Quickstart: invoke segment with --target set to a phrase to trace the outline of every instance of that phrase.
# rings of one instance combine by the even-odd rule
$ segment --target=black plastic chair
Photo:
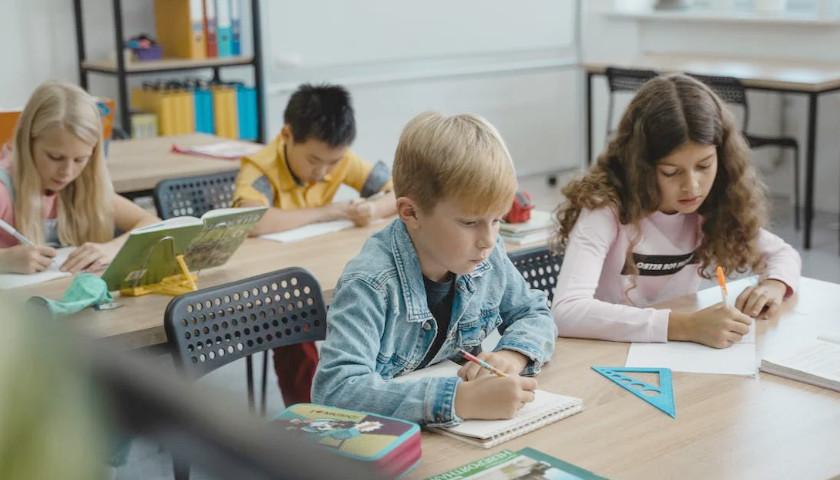
[[[245,357],[249,406],[255,409],[252,354],[264,352],[260,414],[265,414],[268,352],[278,347],[325,339],[326,333],[326,309],[319,284],[312,274],[303,268],[292,267],[233,282],[188,293],[175,298],[167,306],[164,317],[164,324],[170,350],[177,368],[189,379],[197,379],[220,367]],[[189,478],[189,467],[176,460],[174,467],[176,480]]]
[[[798,141],[792,137],[776,137],[762,136],[748,133],[749,107],[745,88],[739,79],[733,77],[701,75],[688,73],[688,75],[704,83],[720,97],[725,103],[738,106],[743,110],[742,132],[751,149],[769,146],[793,150],[794,160],[794,202],[795,210],[794,214],[796,231],[800,229],[799,174],[800,170],[799,149]]]
[[[155,187],[153,195],[156,209],[159,217],[165,219],[180,216],[194,216],[199,217],[208,211],[219,208],[227,208],[231,206],[236,177],[239,170],[232,170],[227,172],[162,180]]]
[[[607,83],[609,91],[606,130],[606,135],[608,139],[614,130],[612,127],[614,110],[615,96],[616,92],[636,92],[644,83],[658,75],[657,71],[638,69],[629,69],[614,67],[606,67],[606,73]]]
[[[533,289],[541,290],[546,293],[549,307],[553,300],[555,285],[562,265],[563,257],[552,254],[548,248],[543,246],[526,249],[508,253],[510,259],[526,280]]]

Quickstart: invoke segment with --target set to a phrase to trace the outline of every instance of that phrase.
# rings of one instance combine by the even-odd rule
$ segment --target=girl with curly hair
[[[554,250],[565,255],[552,308],[559,336],[640,342],[691,341],[723,349],[737,342],[748,332],[753,318],[774,316],[782,301],[796,290],[802,265],[798,253],[781,239],[763,228],[766,222],[764,189],[751,162],[749,149],[724,103],[705,85],[685,75],[658,76],[645,84],[628,106],[615,135],[588,174],[563,188],[566,201],[555,211],[558,228],[553,243]],[[697,291],[702,278],[708,279],[718,264],[730,273],[751,271],[760,275],[760,281],[740,294],[733,305],[718,304],[689,314],[647,306]]]

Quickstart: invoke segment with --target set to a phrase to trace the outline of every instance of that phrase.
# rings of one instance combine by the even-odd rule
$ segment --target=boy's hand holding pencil
[[[517,375],[526,365],[527,359],[519,353],[504,350],[499,352],[483,353],[477,357],[461,349],[461,353],[468,361],[457,373],[464,381],[459,384],[455,400],[456,414],[462,418],[469,419],[510,419],[527,403],[533,401],[537,384],[535,379]],[[518,355],[523,361],[510,354]],[[491,364],[491,359],[495,364]]]
[[[480,377],[493,375],[501,377],[509,375],[518,375],[527,365],[528,359],[520,353],[507,350],[503,350],[496,352],[485,352],[475,356],[462,349],[460,352],[468,362],[463,365],[458,373],[461,378],[468,381]]]

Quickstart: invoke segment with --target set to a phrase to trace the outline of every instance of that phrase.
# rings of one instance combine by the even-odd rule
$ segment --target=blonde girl
[[[62,83],[46,83],[36,89],[22,112],[15,135],[11,156],[0,159],[0,217],[35,244],[22,245],[12,236],[0,231],[0,271],[23,273],[42,271],[50,265],[58,246],[77,246],[60,268],[65,271],[72,272],[101,269],[111,261],[125,240],[125,235],[114,238],[115,230],[124,232],[157,221],[155,217],[125,198],[114,193],[104,160],[101,121],[95,100],[78,86]]]

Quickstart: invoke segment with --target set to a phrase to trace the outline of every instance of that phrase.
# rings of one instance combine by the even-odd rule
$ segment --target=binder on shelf
[[[231,52],[232,56],[237,56],[241,55],[241,9],[240,0],[228,0],[230,4],[231,34]]]
[[[213,102],[213,110],[215,126],[215,132],[217,136],[233,139],[238,138],[236,91],[235,87],[223,84],[216,84],[211,87]]]
[[[196,82],[193,87],[193,91],[195,107],[195,132],[213,134],[215,130],[214,114],[212,93],[206,84],[200,82]]]
[[[203,59],[207,57],[207,48],[204,33],[204,16],[202,0],[155,0],[155,13],[157,38],[163,49],[165,57],[173,57],[195,59]]]
[[[236,91],[237,109],[238,131],[239,139],[245,140],[256,141],[258,137],[257,102],[256,97],[256,89],[252,87],[248,87],[241,84],[236,84]]]
[[[217,51],[219,57],[227,57],[232,56],[232,32],[230,0],[216,0],[217,35]]]
[[[218,57],[217,40],[217,28],[216,5],[216,0],[203,0],[204,22],[204,33],[206,44],[206,54],[208,58]]]
[[[175,135],[191,133],[195,131],[195,109],[193,97],[193,93],[177,82],[170,82],[165,85],[146,83],[141,87],[133,89],[131,99],[131,109],[154,113],[158,118],[159,134],[164,135]]]

